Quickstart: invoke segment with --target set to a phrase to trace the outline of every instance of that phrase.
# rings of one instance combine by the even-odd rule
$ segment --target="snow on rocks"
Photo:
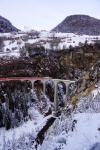
[[[80,113],[86,112],[84,113],[91,113],[89,112],[94,113],[100,113],[100,83],[89,95],[85,97],[81,97],[77,105],[77,109],[76,107],[75,111],[77,113],[81,112]]]
[[[97,87],[96,89],[92,91],[93,100],[94,98],[95,100],[95,98],[99,92],[100,95],[100,87]]]

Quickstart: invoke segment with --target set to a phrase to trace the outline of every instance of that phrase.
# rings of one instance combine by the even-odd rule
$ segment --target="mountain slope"
[[[10,21],[1,16],[0,17],[0,33],[14,32],[17,32],[19,30],[17,28],[12,25]]]
[[[66,17],[64,21],[63,21],[52,30],[53,31],[57,32],[70,33],[84,34],[89,35],[100,35],[100,20],[86,15],[74,15]]]

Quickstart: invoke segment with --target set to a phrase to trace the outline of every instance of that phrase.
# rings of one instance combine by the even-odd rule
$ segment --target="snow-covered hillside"
[[[46,49],[51,50],[49,49],[56,50],[66,49],[69,48],[71,46],[75,47],[82,43],[86,43],[84,42],[87,41],[87,43],[93,43],[98,40],[100,40],[100,36],[94,36],[82,35],[78,35],[71,33],[55,33],[51,32],[41,31],[38,35],[34,34],[30,35],[30,32],[26,32],[12,33],[2,33],[1,32],[0,37],[4,38],[4,45],[2,49],[2,51],[0,51],[0,57],[7,56],[12,56],[19,57],[21,52],[20,52],[25,45],[26,43],[35,44],[35,46],[44,46],[45,48]]]
[[[84,98],[85,99],[81,98],[75,111],[76,112],[71,113],[71,115],[66,115],[66,113],[62,113],[62,115],[56,120],[54,124],[50,129],[46,135],[45,139],[42,145],[42,149],[40,146],[39,150],[47,150],[47,146],[48,148],[48,150],[59,150],[57,149],[64,150],[99,150],[100,148],[100,108],[99,110],[100,102],[100,85],[99,87],[93,90],[89,96]],[[98,111],[95,110],[98,108]],[[81,107],[81,111],[80,109]],[[96,149],[97,148],[99,149]]]
[[[71,111],[71,106],[69,112],[67,109],[63,110],[61,116],[57,117],[55,121],[48,130],[45,134],[45,137],[42,144],[41,145],[37,143],[37,147],[36,145],[36,141],[35,140],[39,132],[45,124],[47,120],[51,117],[51,115],[44,117],[38,110],[38,108],[36,111],[36,107],[30,107],[29,112],[31,116],[31,121],[29,118],[29,120],[18,127],[16,127],[7,131],[3,128],[0,129],[0,148],[3,150],[13,149],[20,150],[99,150],[100,148],[100,108],[99,110],[98,108],[98,112],[95,111],[97,107],[99,108],[100,103],[100,84],[98,84],[95,88],[89,95],[85,97],[81,97],[79,102],[75,111]],[[97,148],[98,146],[98,149],[94,149]],[[85,110],[89,109],[88,110],[88,111]],[[49,102],[48,105],[49,107]]]

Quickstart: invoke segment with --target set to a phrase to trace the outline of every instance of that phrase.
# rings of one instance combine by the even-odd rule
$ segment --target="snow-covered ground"
[[[65,150],[90,150],[91,147],[97,143],[99,143],[100,141],[100,113],[80,113],[74,115],[73,120],[76,120],[76,123],[74,129],[69,131],[67,135],[65,131],[60,134],[60,135],[48,137],[43,143],[42,146],[40,146],[39,145],[38,150],[54,150],[58,149]],[[46,118],[42,119],[37,122],[39,123],[38,125],[34,125],[34,121],[29,121],[21,126],[15,129],[7,131],[4,131],[4,129],[1,129],[0,132],[0,150],[2,146],[3,148],[5,143],[6,144],[8,144],[9,141],[10,143],[10,147],[13,142],[17,141],[23,137],[28,139],[29,137],[27,136],[31,135],[35,138],[37,133],[39,129],[37,128],[41,128],[45,122],[46,120]],[[32,145],[31,144],[29,150],[31,150]],[[24,150],[22,145],[22,149],[19,150]],[[7,150],[8,150],[6,146],[6,145],[5,144],[6,149]],[[17,144],[19,143],[14,143]],[[18,150],[20,149],[15,149]],[[34,148],[33,150],[35,150]]]
[[[74,46],[72,47],[77,46],[78,46],[80,42],[83,43],[85,43],[86,39],[88,43],[92,43],[96,40],[100,40],[100,36],[93,36],[83,35],[79,35],[71,33],[55,33],[45,32],[41,32],[40,34],[40,38],[34,39],[27,40],[29,41],[27,42],[32,44],[33,43],[40,42],[46,49],[50,49],[50,40],[55,39],[53,38],[58,38],[60,42],[58,44],[58,49],[69,48],[69,46]],[[56,47],[55,48],[56,50]]]
[[[68,132],[68,134],[65,133],[67,132],[62,132],[62,133],[56,136],[52,136],[47,138],[44,142],[42,146],[39,150],[54,150],[58,149],[65,150],[90,150],[91,147],[95,144],[100,142],[100,113],[78,113],[80,114],[75,114],[73,118],[76,122],[74,128]]]
[[[64,149],[65,150],[88,150],[95,144],[100,142],[100,129],[99,131],[100,127],[100,113],[93,114],[89,113],[85,114],[87,113],[83,113],[81,114],[76,114],[74,118],[74,119],[78,121],[77,122],[75,126],[74,132],[72,132],[72,131],[68,133],[67,143]]]
[[[39,35],[39,36],[36,37],[35,35],[31,36],[27,33],[29,32],[23,33],[4,33],[0,34],[0,37],[4,37],[9,38],[5,40],[7,41],[4,41],[4,47],[2,52],[0,52],[0,57],[7,56],[12,56],[19,57],[20,55],[20,49],[25,46],[25,43],[28,43],[33,44],[33,43],[37,45],[41,45],[45,47],[47,49],[60,49],[60,50],[64,48],[69,48],[69,46],[78,46],[80,42],[81,43],[85,43],[86,39],[88,43],[92,43],[96,40],[100,40],[100,36],[93,36],[83,35],[79,35],[71,33],[54,33],[43,31],[41,31]],[[55,40],[56,46],[54,45],[52,45],[52,41]]]

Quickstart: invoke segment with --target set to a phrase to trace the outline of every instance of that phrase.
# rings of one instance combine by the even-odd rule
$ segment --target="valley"
[[[99,119],[100,115],[100,34],[98,28],[100,20],[84,15],[73,15],[75,16],[70,16],[65,19],[64,24],[63,22],[51,31],[44,31],[46,30],[38,31],[34,30],[26,31],[22,31],[13,26],[9,21],[4,18],[0,17],[0,149],[3,150],[98,150],[93,148],[100,148],[100,123]],[[91,23],[94,23],[93,27],[90,27]]]

